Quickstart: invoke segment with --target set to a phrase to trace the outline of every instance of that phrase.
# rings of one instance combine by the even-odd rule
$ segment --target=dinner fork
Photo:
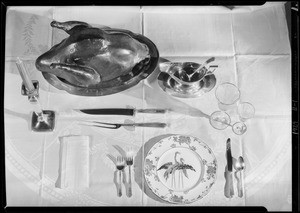
[[[121,178],[122,172],[125,166],[125,162],[123,157],[122,156],[118,156],[117,158],[116,165],[117,170],[118,168],[119,173],[119,177],[118,192],[118,196],[121,197],[122,195],[122,183]]]
[[[132,191],[131,176],[131,167],[133,164],[133,157],[132,152],[131,150],[127,152],[126,155],[126,163],[128,167],[129,173],[128,186],[129,184],[128,189],[128,197],[131,197],[132,195]]]

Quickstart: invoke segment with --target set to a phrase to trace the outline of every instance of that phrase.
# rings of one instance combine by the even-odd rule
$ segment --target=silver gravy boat
[[[168,74],[172,79],[172,88],[176,91],[182,93],[188,93],[190,94],[196,92],[200,90],[202,85],[200,82],[204,79],[205,76],[212,75],[215,70],[218,66],[216,65],[211,66],[207,67],[207,64],[215,60],[215,59],[216,58],[212,57],[206,61],[202,64],[197,63],[193,62],[164,62],[159,64],[159,68],[161,72]]]

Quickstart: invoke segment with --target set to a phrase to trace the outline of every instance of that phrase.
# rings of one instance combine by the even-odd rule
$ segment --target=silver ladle
[[[237,180],[237,187],[238,195],[239,197],[243,197],[242,180],[242,170],[246,169],[245,168],[245,165],[244,160],[242,156],[239,156],[239,157],[234,164],[234,167],[236,171],[235,171],[234,175]],[[239,173],[239,178],[237,175],[238,171]]]

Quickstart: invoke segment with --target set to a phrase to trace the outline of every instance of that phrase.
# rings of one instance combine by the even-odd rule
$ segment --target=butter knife
[[[230,198],[234,195],[233,181],[232,168],[232,160],[231,147],[230,138],[228,138],[226,144],[226,153],[227,165],[226,165],[224,174],[226,182],[225,181],[224,193],[225,197]]]
[[[79,109],[79,111],[80,111],[87,114],[96,115],[120,115],[133,116],[137,113],[158,113],[162,114],[167,112],[169,110],[165,109],[144,109],[126,108],[99,108],[95,109]]]

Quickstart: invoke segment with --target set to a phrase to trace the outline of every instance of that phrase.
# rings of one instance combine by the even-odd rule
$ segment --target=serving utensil
[[[199,73],[201,70],[203,68],[209,63],[215,60],[215,57],[212,57],[210,58],[202,64],[196,69],[192,75],[192,76],[190,76],[191,79],[193,75],[195,75],[195,73]],[[212,74],[213,72],[214,71],[209,71],[211,72],[206,73],[206,75]],[[213,67],[217,67],[219,66],[215,66]]]
[[[122,195],[122,180],[121,182],[122,177],[121,179],[123,169],[125,168],[125,161],[123,157],[122,156],[118,156],[117,159],[116,163],[116,167],[119,172],[119,176],[118,191],[117,189],[118,193],[118,196],[121,197]]]
[[[245,166],[244,160],[242,156],[239,156],[239,157],[235,163],[234,166],[235,170],[236,170],[234,175],[235,175],[236,180],[237,178],[237,183],[238,197],[243,197],[242,180],[242,170],[244,170]],[[239,173],[239,178],[237,175],[238,171]]]
[[[224,193],[225,197],[230,198],[234,195],[233,181],[232,172],[232,160],[231,149],[230,138],[228,138],[226,144],[226,152],[227,166],[226,164],[224,175],[226,180],[224,189]]]
[[[87,114],[96,115],[120,115],[133,116],[137,113],[148,113],[157,114],[155,113],[161,114],[165,113],[169,110],[167,109],[144,109],[126,108],[99,108],[95,109],[79,109],[79,111],[80,111]]]
[[[123,127],[128,130],[134,130],[135,127],[145,127],[160,128],[164,128],[168,125],[165,123],[158,122],[140,123],[134,123],[133,121],[126,119],[124,123],[110,123],[94,121],[84,121],[86,122],[90,122],[94,124],[80,124],[83,125],[92,126],[104,128],[113,129],[117,129],[121,127]]]

